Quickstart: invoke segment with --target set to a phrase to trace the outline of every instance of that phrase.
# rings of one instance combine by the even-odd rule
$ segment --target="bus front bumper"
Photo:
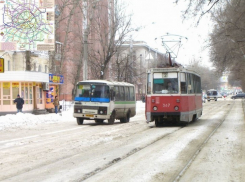
[[[90,120],[101,119],[109,119],[110,117],[110,115],[105,115],[91,114],[76,113],[73,113],[73,117],[78,118],[82,118]]]

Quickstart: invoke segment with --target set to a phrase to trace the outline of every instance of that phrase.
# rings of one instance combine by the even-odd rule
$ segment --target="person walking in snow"
[[[59,101],[56,95],[53,103],[55,107],[55,112],[57,115],[58,111]]]
[[[18,94],[16,99],[14,101],[15,105],[16,103],[17,113],[19,112],[22,112],[23,105],[24,103],[24,101],[21,97],[20,99],[20,95]]]

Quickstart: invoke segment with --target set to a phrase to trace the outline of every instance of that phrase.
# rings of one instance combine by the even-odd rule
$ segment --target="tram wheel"
[[[156,127],[160,127],[161,126],[161,122],[160,122],[157,120],[155,120],[155,125]]]

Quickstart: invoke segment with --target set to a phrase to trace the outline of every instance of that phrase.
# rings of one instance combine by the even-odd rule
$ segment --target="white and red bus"
[[[201,79],[199,75],[193,71],[185,69],[181,67],[172,67],[168,68],[152,68],[147,71],[147,85],[146,104],[145,111],[147,122],[151,122],[155,121],[155,126],[160,126],[161,124],[172,123],[180,123],[184,122],[187,123],[193,121],[198,118],[202,115],[202,98],[201,83]]]

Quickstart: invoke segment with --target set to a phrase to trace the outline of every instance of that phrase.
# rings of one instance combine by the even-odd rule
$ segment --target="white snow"
[[[43,115],[36,115],[27,113],[23,113],[9,114],[2,116],[0,116],[0,131],[10,128],[18,128],[27,126],[31,126],[43,123],[51,123],[66,122],[70,121],[74,122],[76,121],[74,117],[73,116],[73,105],[69,110],[65,111],[61,111],[61,113],[55,114],[56,113],[51,113]],[[145,110],[145,104],[141,101],[137,101],[136,107],[137,111],[141,112]]]

